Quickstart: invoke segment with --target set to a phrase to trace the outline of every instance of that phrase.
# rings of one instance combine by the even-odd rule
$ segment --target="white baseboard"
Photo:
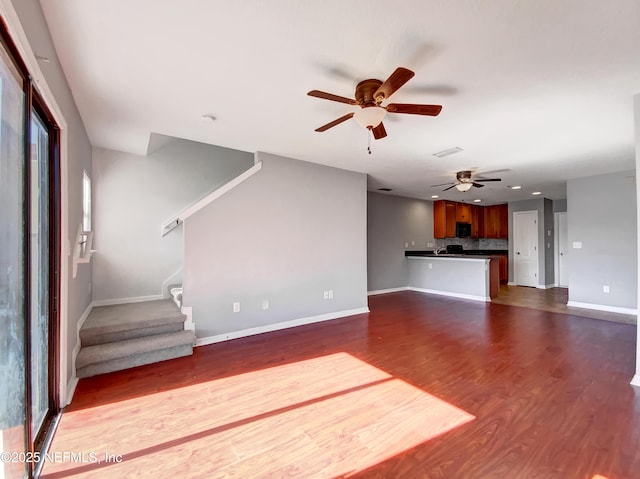
[[[181,311],[186,317],[186,319],[184,325],[184,329],[187,330],[195,331],[195,325],[193,321],[192,308],[193,307],[182,306]]]
[[[393,288],[377,290],[369,291],[367,293],[368,296],[383,294],[391,293],[396,292],[407,291],[410,289],[407,287],[396,287],[398,288]]]
[[[509,281],[507,284],[509,286],[516,286],[518,285],[514,282]]]
[[[595,310],[616,313],[632,315],[637,315],[637,309],[625,308],[606,305],[595,304],[587,303],[572,301],[568,301],[566,306]]]
[[[76,344],[72,352],[71,376],[67,382],[66,397],[61,399],[61,406],[63,407],[71,403],[74,393],[78,383],[78,378],[76,374],[76,359],[80,351],[81,346],[80,331],[84,323],[90,314],[95,304],[91,302],[81,316],[77,323],[76,336]]]
[[[636,386],[640,387],[640,374],[636,374],[632,379],[630,383],[632,386]]]
[[[537,285],[536,287],[539,289],[550,289],[555,287],[555,285],[553,284],[549,284],[545,285]]]
[[[67,385],[66,396],[65,400],[62,403],[62,408],[70,404],[74,395],[76,388],[78,384],[79,380],[75,373],[75,364],[73,370],[74,372],[72,376]]]
[[[346,310],[314,316],[301,318],[267,325],[218,335],[205,337],[196,339],[196,346],[201,346],[254,335],[285,329],[308,324],[341,318],[354,315],[368,313],[369,309],[365,307],[351,310]]]
[[[135,303],[149,301],[165,299],[162,295],[152,295],[148,296],[144,296],[124,298],[110,299],[100,300],[96,300],[92,302],[93,307],[114,305],[130,303]]]
[[[490,297],[486,297],[459,293],[439,291],[440,290],[423,289],[425,288],[408,287],[407,289],[410,291],[420,292],[424,293],[444,296],[462,299],[467,299],[477,301],[486,302],[490,302]]]

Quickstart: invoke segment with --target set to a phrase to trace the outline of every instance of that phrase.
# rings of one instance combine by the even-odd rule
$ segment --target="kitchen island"
[[[500,281],[499,272],[499,256],[494,255],[441,254],[437,255],[427,251],[409,252],[405,252],[409,265],[409,289],[417,291],[479,301],[489,301],[498,294]]]

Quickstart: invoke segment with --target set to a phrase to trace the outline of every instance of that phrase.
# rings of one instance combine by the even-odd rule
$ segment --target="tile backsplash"
[[[435,248],[441,248],[451,244],[462,245],[465,250],[508,250],[508,239],[487,239],[457,238],[446,238],[444,239],[435,239]]]

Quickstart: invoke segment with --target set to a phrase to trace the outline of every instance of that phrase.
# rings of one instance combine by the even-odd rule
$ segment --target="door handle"
[[[517,252],[517,255],[520,255],[520,252]]]

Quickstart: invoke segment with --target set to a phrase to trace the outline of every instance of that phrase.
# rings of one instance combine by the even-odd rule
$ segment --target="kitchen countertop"
[[[467,256],[482,257],[488,258],[494,255],[508,255],[508,250],[466,250],[461,254],[450,254],[444,253],[436,255],[433,250],[420,250],[416,251],[405,251],[405,257],[429,257],[458,258]]]

